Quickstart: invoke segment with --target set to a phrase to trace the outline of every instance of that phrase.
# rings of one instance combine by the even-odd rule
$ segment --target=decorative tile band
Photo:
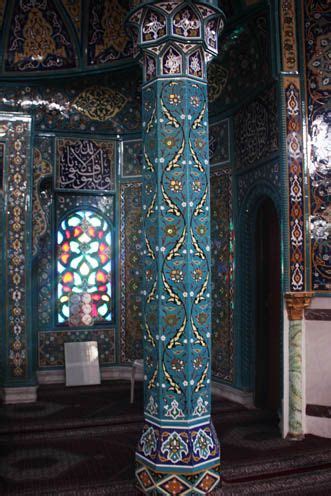
[[[28,337],[30,330],[28,312],[28,286],[30,282],[28,253],[31,248],[29,239],[30,215],[26,206],[31,197],[31,188],[29,156],[29,145],[31,129],[31,119],[27,117],[12,116],[9,121],[8,115],[0,116],[1,126],[1,136],[8,141],[8,163],[6,173],[6,199],[7,203],[6,216],[5,265],[6,269],[5,282],[5,296],[7,344],[8,378],[12,380],[17,379],[28,378],[28,360],[29,356]]]
[[[289,238],[290,260],[290,287],[291,291],[303,291],[305,288],[305,249],[304,200],[303,153],[302,130],[302,116],[299,78],[295,77],[286,77],[284,80],[284,89],[286,109],[286,122],[287,136],[286,140],[287,148],[287,155],[289,190]]]
[[[197,470],[208,465],[216,465],[219,460],[219,446],[216,433],[212,424],[210,423],[187,429],[182,429],[179,427],[158,427],[146,421],[139,441],[138,448],[136,453],[137,459],[151,466],[156,470],[164,471],[168,468],[176,467],[185,472],[192,471],[192,467]]]

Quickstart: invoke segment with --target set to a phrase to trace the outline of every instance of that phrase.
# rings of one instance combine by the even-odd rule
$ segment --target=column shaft
[[[210,418],[211,334],[211,300],[208,118],[208,103],[206,73],[206,62],[217,53],[217,36],[221,12],[210,2],[176,2],[170,3],[145,2],[130,15],[129,21],[135,30],[138,44],[144,55],[144,83],[142,91],[143,151],[144,266],[144,382],[145,422],[136,453],[136,475],[139,489],[148,494],[206,494],[215,488],[219,481],[220,453],[218,439]]]

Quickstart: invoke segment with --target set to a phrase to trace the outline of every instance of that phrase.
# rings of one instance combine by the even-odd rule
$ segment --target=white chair
[[[136,376],[136,372],[140,373],[142,380],[143,378],[144,366],[143,361],[142,359],[138,359],[134,361],[132,365],[131,382],[130,399],[130,403],[134,403],[134,389]]]

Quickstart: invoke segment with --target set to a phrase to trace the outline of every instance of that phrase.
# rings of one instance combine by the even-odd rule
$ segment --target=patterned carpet
[[[38,403],[24,406],[0,406],[0,495],[8,496],[137,496],[134,480],[134,456],[135,448],[142,426],[142,386],[137,384],[135,405],[129,404],[129,382],[118,381],[93,387],[66,389],[62,386],[40,387]],[[267,413],[257,410],[248,410],[230,401],[215,399],[213,406],[214,423],[220,437],[222,449],[222,489],[215,492],[213,496],[226,495],[274,494],[285,495],[331,495],[331,441],[308,435],[303,442],[289,442],[280,438],[274,418]]]

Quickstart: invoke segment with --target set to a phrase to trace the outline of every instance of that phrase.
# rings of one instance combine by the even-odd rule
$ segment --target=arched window
[[[112,245],[111,226],[107,220],[100,214],[92,210],[80,209],[68,214],[60,223],[57,233],[57,319],[59,324],[68,324],[72,326],[90,326],[96,323],[112,322]]]

